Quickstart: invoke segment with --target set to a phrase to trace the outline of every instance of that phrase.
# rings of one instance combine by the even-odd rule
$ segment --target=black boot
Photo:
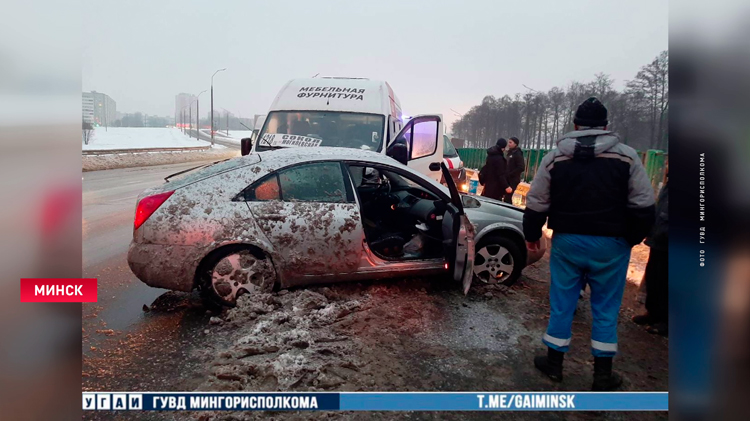
[[[653,322],[652,317],[647,313],[638,315],[632,317],[632,321],[637,324],[640,325],[651,325]]]
[[[617,373],[612,371],[612,365],[613,357],[595,357],[594,366],[594,379],[592,387],[592,391],[609,391],[617,389],[622,383],[622,377]]]
[[[547,356],[536,356],[534,359],[534,363],[535,367],[544,373],[551,379],[556,382],[562,382],[562,367],[565,353],[549,348]]]

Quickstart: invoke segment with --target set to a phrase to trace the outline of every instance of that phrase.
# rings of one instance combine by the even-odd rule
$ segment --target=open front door
[[[440,169],[440,164],[443,159],[443,122],[442,115],[418,115],[409,120],[391,144],[404,141],[407,146],[408,166],[425,175],[439,182],[442,176]]]
[[[462,282],[464,295],[468,293],[473,277],[473,268],[475,251],[474,242],[474,229],[464,211],[460,195],[445,164],[441,163],[441,169],[451,194],[451,202],[447,207],[443,220],[444,251],[455,281]]]

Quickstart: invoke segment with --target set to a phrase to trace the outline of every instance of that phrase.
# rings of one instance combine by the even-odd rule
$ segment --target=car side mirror
[[[433,162],[429,164],[429,170],[432,171],[440,171],[441,169],[440,163],[438,162]]]
[[[244,156],[249,155],[252,150],[252,139],[250,138],[242,138],[241,141],[241,155]]]
[[[403,142],[395,141],[388,147],[386,151],[386,155],[396,160],[404,165],[408,165],[408,152],[407,145]]]

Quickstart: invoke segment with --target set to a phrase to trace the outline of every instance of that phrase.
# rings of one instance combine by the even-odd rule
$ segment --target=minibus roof
[[[398,100],[387,82],[362,78],[345,78],[323,77],[321,78],[295,79],[287,83],[281,90],[273,102],[270,111],[287,110],[309,110],[353,112],[386,115],[392,115],[397,118],[400,107]],[[398,110],[391,106],[391,98],[396,102]]]

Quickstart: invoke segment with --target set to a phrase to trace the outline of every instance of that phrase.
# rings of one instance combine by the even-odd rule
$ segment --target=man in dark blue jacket
[[[593,390],[613,390],[620,386],[622,378],[612,371],[612,361],[617,352],[617,322],[625,284],[631,249],[646,237],[654,222],[654,192],[636,150],[620,143],[616,134],[607,130],[607,110],[599,100],[592,97],[583,102],[578,108],[574,118],[575,130],[558,139],[556,147],[544,157],[528,193],[523,224],[527,247],[532,250],[538,247],[545,222],[553,232],[550,260],[550,320],[542,341],[548,348],[548,355],[536,357],[534,361],[536,367],[555,381],[562,381],[563,358],[570,345],[573,314],[584,282],[589,285],[593,320],[591,348],[594,359],[594,373]]]

